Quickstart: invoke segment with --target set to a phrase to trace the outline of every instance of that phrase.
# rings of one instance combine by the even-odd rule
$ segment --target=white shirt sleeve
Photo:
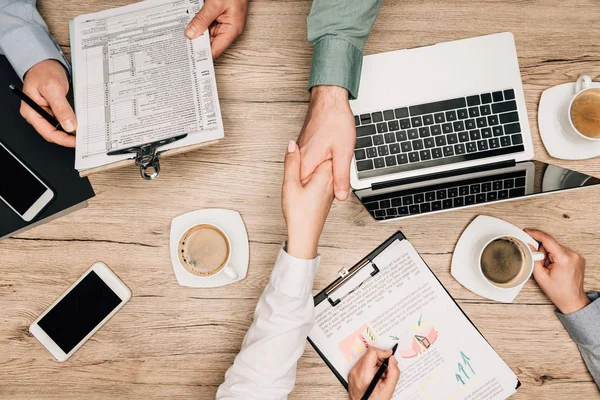
[[[314,305],[312,290],[314,278],[319,262],[319,257],[312,260],[303,260],[292,257],[282,249],[279,254],[269,282],[258,302],[254,316],[254,320],[244,339],[239,353],[225,375],[225,381],[219,388],[216,396],[217,400],[244,399],[259,399],[264,400],[285,399],[294,387],[297,362],[302,355],[305,348],[306,339],[314,324]]]

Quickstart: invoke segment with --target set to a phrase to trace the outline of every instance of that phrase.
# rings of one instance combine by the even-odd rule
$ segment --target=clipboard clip
[[[119,155],[131,153],[135,154],[135,165],[139,167],[141,176],[147,180],[153,180],[160,174],[160,166],[158,148],[163,146],[185,138],[188,134],[183,134],[177,136],[141,145],[108,152],[107,155]],[[149,174],[148,171],[151,167],[152,173]]]
[[[376,275],[380,271],[376,264],[367,258],[366,257],[363,261],[349,269],[343,267],[338,273],[340,277],[324,292],[331,305],[335,307],[347,295],[351,293],[372,277]],[[367,268],[369,265],[371,268]]]

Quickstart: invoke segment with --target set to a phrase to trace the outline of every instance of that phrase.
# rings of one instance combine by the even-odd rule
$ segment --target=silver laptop
[[[513,34],[507,32],[411,49],[388,52],[364,57],[360,89],[357,100],[350,101],[355,117],[357,140],[351,171],[351,185],[356,195],[375,219],[394,219],[512,199],[545,192],[542,183],[549,166],[530,162],[534,153]],[[546,192],[568,188],[576,181],[583,185],[596,184],[597,180],[585,175],[551,166],[554,175],[546,183]],[[554,182],[556,178],[573,172],[567,186]]]

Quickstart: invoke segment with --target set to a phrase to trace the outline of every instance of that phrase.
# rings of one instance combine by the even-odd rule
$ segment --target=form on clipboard
[[[342,269],[339,278],[315,296],[315,325],[307,339],[346,388],[348,373],[369,346],[390,348],[397,343],[396,357],[402,374],[392,399],[464,399],[473,400],[504,399],[514,394],[520,383],[513,372],[494,350],[460,308],[402,233],[398,231],[374,251],[350,269]]]

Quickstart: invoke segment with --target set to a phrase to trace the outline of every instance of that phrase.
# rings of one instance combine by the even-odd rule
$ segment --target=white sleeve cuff
[[[271,275],[271,285],[278,291],[288,296],[295,297],[303,297],[312,294],[312,289],[314,278],[320,262],[320,255],[310,260],[296,258],[290,255],[282,248],[279,253],[276,263]]]

